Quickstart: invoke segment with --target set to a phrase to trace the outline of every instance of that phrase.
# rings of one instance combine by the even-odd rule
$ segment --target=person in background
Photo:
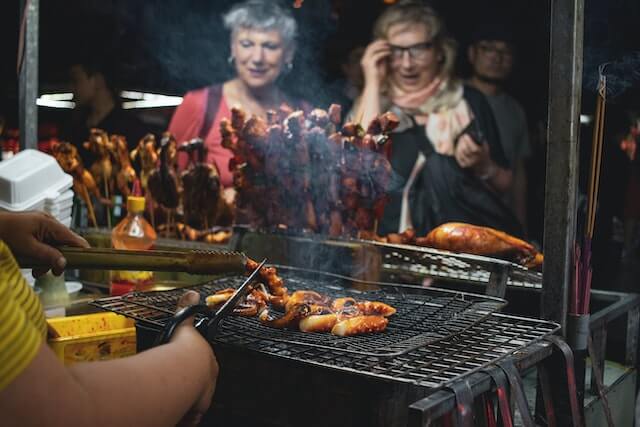
[[[513,207],[520,222],[524,227],[527,223],[527,177],[525,167],[525,161],[530,156],[531,152],[526,114],[519,102],[505,91],[505,84],[511,75],[513,69],[515,52],[514,41],[511,32],[503,25],[499,23],[486,24],[474,32],[467,54],[473,71],[468,84],[483,93],[487,99],[495,118],[504,152],[512,168],[513,174],[513,182],[505,195],[507,203]]]
[[[110,61],[104,55],[88,54],[73,61],[69,69],[70,83],[74,101],[76,105],[72,115],[71,120],[63,131],[62,140],[69,141],[77,147],[84,164],[88,169],[95,160],[94,155],[82,147],[83,143],[88,140],[90,129],[97,128],[104,130],[109,134],[115,133],[126,137],[129,150],[135,149],[139,140],[146,134],[146,130],[142,122],[131,112],[124,111],[121,107],[120,96],[115,84],[114,60]]]
[[[153,426],[196,425],[211,403],[218,373],[217,361],[210,346],[190,322],[183,322],[170,342],[130,357],[108,361],[80,363],[65,367],[46,344],[47,328],[42,307],[38,298],[22,276],[13,255],[35,258],[49,265],[54,274],[61,274],[67,262],[55,246],[60,245],[88,247],[88,243],[50,216],[42,213],[0,213],[0,411],[3,427],[91,425],[120,426]],[[197,303],[199,295],[193,291],[182,296],[179,307]],[[42,274],[46,272],[34,270],[34,274]]]
[[[361,62],[364,75],[364,88],[351,113],[351,118],[365,126],[378,114],[390,110],[400,117],[400,125],[392,136],[391,163],[395,174],[389,200],[380,224],[381,233],[400,232],[413,227],[420,235],[445,222],[458,221],[494,227],[516,235],[521,233],[517,220],[499,197],[511,186],[512,174],[503,152],[490,108],[482,94],[473,88],[464,87],[454,76],[454,65],[456,54],[456,42],[448,36],[442,20],[432,8],[420,2],[402,1],[389,7],[377,20],[374,27],[374,41],[367,46]]]
[[[361,64],[360,63],[365,48],[361,46],[357,46],[350,50],[345,60],[341,65],[341,70],[344,76],[345,82],[344,80],[343,94],[350,103],[352,104],[362,91],[364,80]]]
[[[227,167],[233,153],[221,146],[221,138],[219,125],[222,118],[229,118],[231,108],[238,107],[244,110],[249,116],[254,115],[265,118],[267,110],[277,110],[284,102],[294,108],[305,108],[304,103],[290,97],[278,87],[277,82],[280,76],[292,71],[297,29],[297,24],[289,9],[281,7],[275,2],[264,0],[249,0],[232,7],[223,17],[225,27],[231,32],[230,54],[228,61],[235,71],[235,76],[226,82],[195,90],[187,93],[173,115],[168,129],[176,138],[179,143],[198,137],[204,139],[207,150],[207,163],[216,165],[220,172],[222,185],[229,189],[233,183],[232,174]],[[187,156],[181,152],[178,162],[181,169],[187,165]]]

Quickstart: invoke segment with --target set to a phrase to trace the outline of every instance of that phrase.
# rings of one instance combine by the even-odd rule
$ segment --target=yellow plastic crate
[[[59,359],[66,365],[78,362],[115,359],[132,355],[136,353],[136,334],[133,320],[113,313],[97,313],[93,314],[48,319],[49,331],[48,343]]]

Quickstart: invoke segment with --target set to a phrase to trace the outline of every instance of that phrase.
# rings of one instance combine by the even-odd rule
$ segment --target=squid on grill
[[[379,332],[383,331],[386,327],[388,323],[388,319],[382,316],[368,315],[362,315],[349,318],[341,321],[337,323],[332,327],[331,332],[333,335],[342,336],[349,336],[368,333]]]
[[[263,310],[260,314],[259,318],[262,323],[275,328],[293,328],[298,327],[299,322],[303,319],[309,316],[316,315],[325,314],[329,312],[329,308],[328,307],[316,304],[309,304],[304,303],[300,304],[296,304],[290,307],[290,309],[286,311],[284,315],[278,318],[270,318],[268,309]]]
[[[262,267],[259,273],[261,283],[256,284],[241,304],[234,309],[234,314],[242,316],[257,316],[262,324],[276,328],[298,329],[302,332],[330,332],[335,335],[347,336],[384,331],[388,323],[387,317],[396,314],[396,308],[378,301],[360,301],[350,297],[331,298],[311,290],[298,290],[289,295],[282,279],[274,267]],[[235,291],[232,287],[220,290],[206,298],[207,305],[213,308],[227,301]],[[259,265],[255,260],[248,259],[246,265],[247,271],[253,271]],[[284,313],[277,318],[270,310],[270,305],[279,309],[284,309]]]

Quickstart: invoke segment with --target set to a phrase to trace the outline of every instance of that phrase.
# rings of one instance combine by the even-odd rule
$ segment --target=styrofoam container
[[[55,204],[57,205],[46,204],[45,202],[44,207],[44,209],[51,212],[52,211],[60,211],[70,209],[73,207],[73,203]]]
[[[64,172],[53,157],[37,150],[28,149],[20,152],[12,158],[0,163],[0,208],[12,211],[37,210],[38,205],[44,204],[44,200],[48,197],[56,198],[73,185],[73,178]]]
[[[72,212],[72,208],[70,207],[71,208],[66,208],[62,210],[56,211],[44,211],[46,212],[58,219],[64,219],[71,216]]]
[[[58,194],[53,198],[45,198],[45,205],[58,206],[64,206],[73,204],[73,198],[74,194],[73,190],[67,190]]]

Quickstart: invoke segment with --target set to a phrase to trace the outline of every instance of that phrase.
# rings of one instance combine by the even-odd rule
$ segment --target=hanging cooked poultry
[[[134,161],[138,160],[140,165],[140,178],[142,187],[146,194],[148,186],[148,177],[156,167],[158,160],[156,148],[156,139],[154,135],[149,133],[140,140],[137,147],[131,151],[130,156],[131,160]]]
[[[197,138],[181,145],[178,150],[188,152],[191,163],[181,176],[183,191],[183,206],[185,222],[189,225],[198,229],[204,228],[208,229],[210,225],[230,225],[233,217],[231,206],[223,199],[219,173],[215,164],[211,165],[204,163],[205,149],[202,139]]]
[[[517,262],[528,267],[538,267],[542,265],[543,255],[536,250],[533,245],[500,231],[488,227],[484,227],[463,223],[446,223],[435,228],[425,237],[417,237],[415,242],[419,245],[457,252],[488,256],[494,256]]]
[[[135,170],[131,164],[126,140],[124,136],[111,134],[110,147],[114,154],[116,175],[116,186],[119,192],[123,195],[125,199],[130,195],[132,186],[137,177]]]
[[[334,236],[355,236],[359,229],[374,230],[386,199],[386,187],[392,172],[385,153],[386,134],[397,126],[398,120],[392,113],[386,113],[376,118],[366,130],[354,123],[348,123],[338,131],[341,112],[339,105],[331,105],[328,110],[314,109],[308,114],[282,106],[279,111],[268,112],[266,121],[256,117],[247,118],[244,112],[236,108],[231,110],[231,118],[222,120],[220,126],[222,145],[234,154],[229,165],[234,177],[234,185],[237,191],[237,212],[241,223],[248,223],[255,227],[285,227],[296,230],[308,230]]]
[[[97,185],[108,200],[114,192],[115,184],[113,171],[112,154],[113,150],[107,133],[100,129],[92,128],[89,135],[89,139],[83,143],[83,147],[95,155],[96,159],[89,169]]]
[[[200,241],[213,244],[222,244],[227,243],[230,239],[233,231],[227,227],[214,227],[210,229],[198,230],[178,221],[175,225],[176,236],[184,240],[196,241]],[[160,225],[158,231],[164,231],[164,229],[169,228],[165,225]]]
[[[87,206],[89,217],[94,227],[98,226],[90,193],[102,204],[109,205],[110,201],[102,197],[102,195],[92,175],[84,167],[81,159],[75,146],[67,142],[58,142],[52,145],[52,151],[53,155],[64,171],[73,177],[73,189],[75,193],[81,197]]]
[[[147,184],[149,193],[153,203],[159,204],[167,213],[167,227],[165,232],[171,235],[175,227],[174,221],[175,213],[180,201],[180,194],[181,190],[175,169],[177,153],[177,143],[175,139],[169,132],[165,132],[161,139],[158,155],[160,159],[160,164],[149,174]]]

